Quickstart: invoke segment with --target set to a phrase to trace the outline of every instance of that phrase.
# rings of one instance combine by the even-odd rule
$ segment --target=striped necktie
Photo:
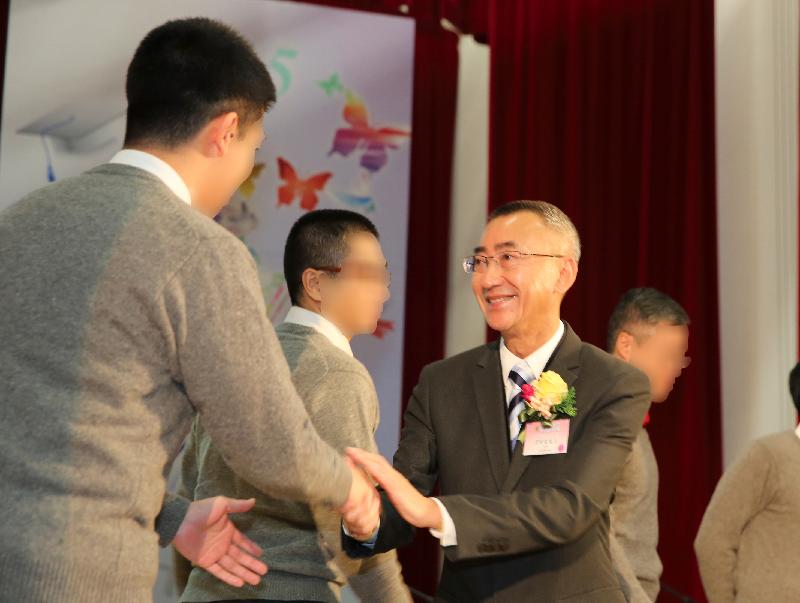
[[[508,404],[508,409],[507,422],[509,426],[510,446],[511,453],[513,453],[521,428],[518,418],[519,414],[525,407],[525,401],[522,395],[522,385],[531,383],[533,376],[527,363],[521,363],[514,366],[509,372],[508,379],[514,386],[515,393]]]

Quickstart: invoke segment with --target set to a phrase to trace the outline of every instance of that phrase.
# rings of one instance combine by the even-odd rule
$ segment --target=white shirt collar
[[[185,182],[173,167],[161,159],[149,153],[132,149],[122,149],[113,156],[109,163],[129,165],[146,171],[156,176],[177,196],[187,204],[191,206],[191,194]]]
[[[506,390],[507,400],[515,394],[518,389],[514,387],[508,378],[509,373],[513,367],[520,363],[527,363],[534,380],[540,376],[563,336],[565,331],[565,327],[563,322],[559,320],[559,325],[556,331],[547,342],[524,359],[522,359],[513,354],[506,346],[504,340],[501,339],[500,346],[500,357],[504,383]]]
[[[298,306],[292,306],[284,320],[285,323],[291,323],[312,328],[327,337],[330,342],[335,346],[352,357],[353,353],[349,341],[337,326],[320,314],[305,309]]]

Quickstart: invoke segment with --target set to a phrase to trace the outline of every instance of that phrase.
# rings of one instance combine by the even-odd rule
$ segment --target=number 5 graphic
[[[283,61],[285,59],[291,59],[297,56],[297,51],[288,49],[278,49],[275,55],[269,63],[270,67],[276,72],[282,81],[277,91],[277,95],[280,96],[287,92],[291,84],[292,76],[290,70]]]

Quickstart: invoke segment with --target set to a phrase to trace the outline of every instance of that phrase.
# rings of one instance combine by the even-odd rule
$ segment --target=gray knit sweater
[[[269,572],[257,586],[230,587],[199,567],[192,570],[181,601],[200,602],[237,599],[309,600],[334,603],[338,600],[341,587],[348,581],[364,603],[410,603],[410,594],[402,581],[400,567],[394,551],[363,560],[350,559],[341,550],[340,530],[341,516],[329,507],[282,500],[260,492],[230,469],[204,429],[197,424],[189,440],[183,462],[181,492],[190,497],[202,498],[222,494],[243,498],[256,497],[256,507],[250,512],[232,518],[246,535],[262,547]],[[335,346],[324,335],[309,327],[284,322],[276,331],[292,372],[293,381],[319,434],[339,451],[350,445],[377,452],[374,435],[378,422],[378,399],[371,377],[361,363]]]
[[[659,477],[657,461],[647,431],[643,428],[634,444],[625,466],[610,509],[610,550],[614,566],[627,600],[632,603],[648,603],[656,600],[659,592],[662,566],[657,550],[659,533],[658,514],[658,489]]]
[[[800,482],[800,439],[794,431],[786,431],[757,440],[725,473],[718,484],[703,518],[695,543],[695,547],[704,588],[710,603],[762,603],[795,603],[800,600]]]
[[[254,264],[245,247],[228,232],[181,201],[154,175],[127,165],[105,165],[37,191],[0,214],[0,541],[0,601],[94,602],[150,602],[157,569],[157,544],[170,542],[189,503],[165,496],[165,473],[197,414],[232,468],[248,482],[275,495],[342,504],[350,487],[350,473],[340,455],[318,437],[291,383],[288,367],[266,313]]]

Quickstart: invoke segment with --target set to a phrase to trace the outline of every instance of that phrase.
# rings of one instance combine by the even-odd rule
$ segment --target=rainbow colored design
[[[388,161],[387,149],[397,149],[404,140],[410,137],[409,131],[391,127],[383,127],[377,128],[370,125],[368,110],[363,100],[353,90],[345,90],[346,102],[342,117],[351,127],[341,128],[336,131],[329,155],[338,153],[347,158],[356,150],[361,152],[360,166],[371,172],[377,172],[384,167]]]

